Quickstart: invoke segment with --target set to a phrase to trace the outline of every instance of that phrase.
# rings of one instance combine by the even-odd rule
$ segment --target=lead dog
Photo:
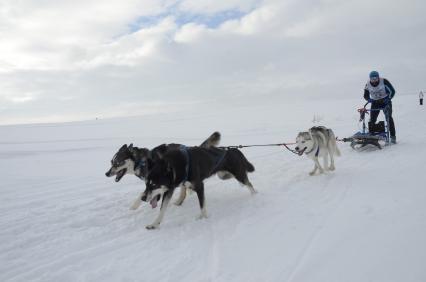
[[[223,179],[227,179],[232,176],[239,182],[247,187],[252,195],[256,192],[249,180],[247,173],[254,171],[254,167],[238,149],[221,149],[212,147],[208,148],[194,147],[186,147],[182,146],[177,150],[172,150],[166,153],[154,166],[147,177],[146,189],[143,194],[142,199],[144,201],[150,202],[153,207],[157,205],[158,195],[162,195],[163,198],[159,215],[152,224],[145,227],[148,229],[154,229],[159,226],[163,218],[168,205],[174,191],[178,186],[183,185],[189,189],[194,190],[197,194],[201,211],[199,218],[206,218],[207,214],[203,181],[216,173]]]
[[[153,166],[153,164],[162,158],[168,151],[180,148],[181,144],[163,144],[154,148],[155,149],[150,150],[146,148],[140,148],[133,146],[133,144],[128,145],[124,144],[113,157],[111,161],[111,168],[104,174],[108,177],[116,176],[115,181],[119,182],[125,174],[132,174],[145,181],[147,175]],[[216,146],[220,143],[221,136],[219,132],[215,132],[207,138],[200,146],[207,148]],[[181,194],[175,205],[182,205],[186,195],[186,188],[181,186]],[[135,210],[140,206],[142,194],[140,194],[129,209]]]
[[[314,169],[308,174],[314,175],[318,169],[321,174],[324,170],[328,170],[332,171],[335,170],[334,155],[340,156],[340,152],[337,146],[335,136],[332,130],[322,126],[313,127],[308,131],[299,133],[296,139],[297,145],[298,146],[294,149],[301,154],[305,154],[314,161],[315,165]],[[320,166],[319,159],[322,156],[324,163],[324,168]],[[328,166],[328,157],[330,157],[331,162],[330,166]]]

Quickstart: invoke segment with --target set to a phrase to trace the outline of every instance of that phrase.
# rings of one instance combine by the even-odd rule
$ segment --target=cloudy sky
[[[349,96],[356,97],[361,94],[370,70],[378,70],[392,82],[400,94],[414,94],[426,87],[426,0],[391,1],[379,0],[185,0],[0,0],[0,124],[67,121],[142,114],[188,107],[207,101],[223,101],[232,97],[244,98],[282,96],[284,101],[297,97],[312,98]]]

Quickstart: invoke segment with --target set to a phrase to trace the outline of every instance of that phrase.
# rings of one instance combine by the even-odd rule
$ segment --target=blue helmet
[[[376,71],[371,71],[369,75],[370,80],[372,78],[379,78],[379,73]]]

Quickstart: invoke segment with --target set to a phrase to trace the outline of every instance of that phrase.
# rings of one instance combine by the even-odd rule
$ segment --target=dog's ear
[[[120,149],[120,150],[125,149],[127,148],[127,144],[124,144]]]
[[[136,152],[135,146],[134,148],[132,142],[128,147],[128,149],[133,156],[135,156]]]

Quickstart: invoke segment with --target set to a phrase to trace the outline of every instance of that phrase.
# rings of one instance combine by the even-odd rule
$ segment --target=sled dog
[[[206,218],[207,214],[203,180],[217,173],[223,179],[227,179],[231,176],[236,178],[236,180],[248,188],[252,195],[256,192],[249,180],[247,173],[254,171],[254,167],[238,149],[224,149],[212,147],[208,148],[196,147],[188,147],[182,146],[178,149],[168,151],[161,159],[157,161],[147,177],[146,188],[142,196],[142,200],[150,203],[154,207],[157,205],[158,195],[162,195],[162,201],[160,211],[158,216],[152,224],[145,227],[148,229],[155,229],[159,226],[163,218],[170,200],[175,189],[182,185],[195,191],[198,197],[201,213],[198,218]]]
[[[132,174],[145,181],[148,174],[154,163],[161,159],[168,151],[180,148],[181,144],[163,144],[158,146],[151,150],[144,148],[140,148],[133,146],[133,144],[128,145],[124,144],[113,157],[111,161],[111,168],[104,174],[108,177],[116,176],[115,181],[119,182],[125,174]],[[205,148],[214,147],[219,144],[221,137],[220,132],[215,132],[205,140],[200,146]],[[181,205],[186,195],[186,188],[181,186],[181,197],[176,201],[175,205]],[[140,194],[129,209],[136,209],[140,206],[142,194]]]
[[[327,128],[323,126],[317,126],[309,129],[309,131],[301,132],[298,134],[296,140],[298,146],[294,149],[301,154],[305,154],[314,161],[315,165],[314,169],[308,174],[314,175],[318,169],[321,174],[324,170],[328,170],[332,171],[335,170],[334,156],[340,156],[340,152],[337,146],[335,136],[332,130]],[[324,167],[320,166],[319,159],[322,156],[324,163]],[[328,158],[330,157],[331,163],[328,167]]]

